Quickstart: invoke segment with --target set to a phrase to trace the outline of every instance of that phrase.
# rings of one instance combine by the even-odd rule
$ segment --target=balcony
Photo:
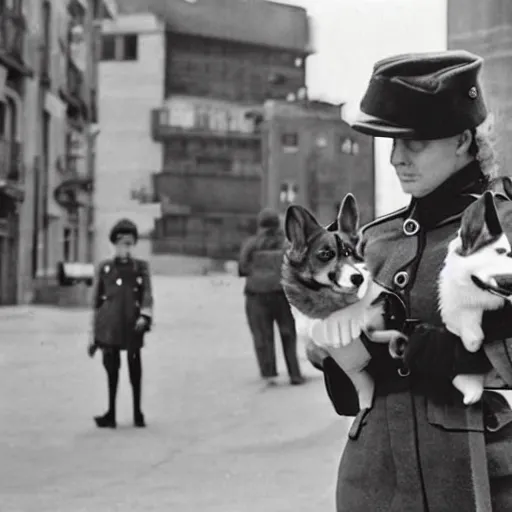
[[[20,143],[11,141],[4,139],[0,139],[0,189],[5,193],[17,199],[22,200],[24,196],[24,176],[22,160],[22,149]]]
[[[154,140],[158,142],[164,141],[176,135],[185,135],[191,137],[198,137],[223,138],[253,140],[259,140],[261,136],[257,128],[247,129],[247,125],[243,128],[230,126],[229,121],[218,125],[211,119],[202,119],[196,118],[192,124],[189,123],[181,125],[172,124],[169,119],[169,111],[166,109],[154,109],[151,113],[151,133]]]
[[[24,48],[26,27],[25,20],[22,14],[6,7],[0,8],[0,61],[1,63],[23,75],[29,75],[31,72],[25,64],[23,54]]]

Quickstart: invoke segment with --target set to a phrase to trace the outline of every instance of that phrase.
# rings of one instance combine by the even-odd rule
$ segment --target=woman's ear
[[[473,141],[473,135],[470,129],[466,129],[459,137],[456,152],[458,156],[463,155],[468,153],[471,145]]]

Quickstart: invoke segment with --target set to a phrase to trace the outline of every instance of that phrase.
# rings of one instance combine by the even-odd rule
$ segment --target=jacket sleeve
[[[471,353],[466,350],[459,337],[451,333],[444,327],[438,327],[427,324],[419,324],[410,335],[405,355],[405,360],[411,371],[427,374],[433,377],[448,378],[452,379],[456,374],[488,373],[493,367],[508,386],[512,386],[512,306],[508,305],[498,310],[485,312],[483,317],[482,326],[485,336],[483,346],[477,353]]]
[[[94,284],[93,297],[92,301],[93,303],[92,328],[91,326],[93,341],[95,341],[97,332],[97,317],[98,311],[104,302],[105,300],[105,288],[104,284],[103,269],[106,262],[101,262],[98,266],[96,270]]]
[[[96,271],[94,288],[93,299],[93,307],[94,311],[98,310],[104,302],[105,298],[105,293],[103,277],[103,270],[105,263],[103,262],[98,265],[98,267]]]
[[[239,276],[242,277],[248,277],[250,270],[250,266],[252,255],[254,248],[254,241],[253,237],[249,237],[242,245],[239,256],[238,268]]]
[[[149,263],[145,261],[140,261],[140,271],[142,282],[142,286],[141,307],[140,314],[146,318],[152,325],[153,317],[153,307],[154,301],[152,289],[152,285],[150,272]]]

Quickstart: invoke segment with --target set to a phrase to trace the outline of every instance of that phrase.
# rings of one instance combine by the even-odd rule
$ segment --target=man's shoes
[[[97,416],[93,418],[98,428],[110,428],[114,429],[117,427],[115,415],[109,412],[107,412],[107,413],[101,416]]]

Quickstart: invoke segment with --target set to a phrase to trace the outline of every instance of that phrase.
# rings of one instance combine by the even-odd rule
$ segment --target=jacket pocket
[[[483,406],[481,402],[470,406],[463,405],[462,398],[458,393],[452,400],[445,402],[438,402],[428,398],[426,406],[427,408],[427,419],[430,424],[444,429],[450,431],[465,431],[484,432],[483,410]]]

